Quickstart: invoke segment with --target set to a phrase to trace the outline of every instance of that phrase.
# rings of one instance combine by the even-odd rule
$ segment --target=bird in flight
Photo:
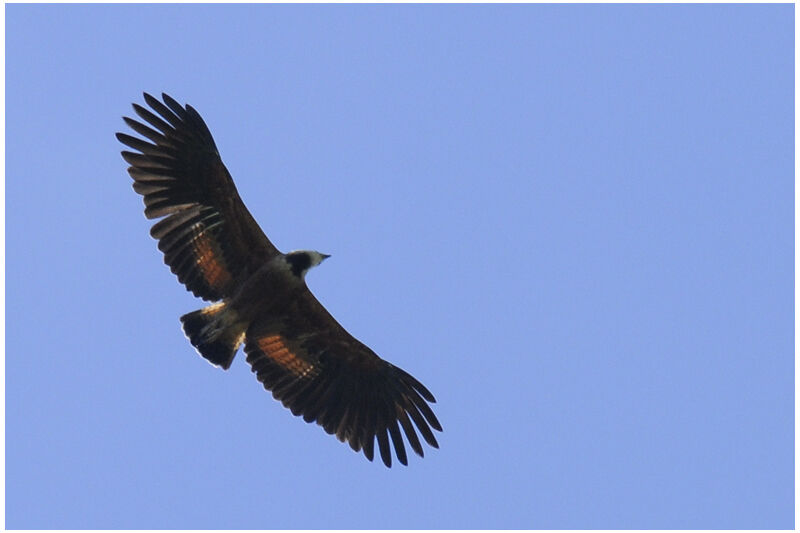
[[[185,335],[198,352],[213,365],[228,369],[242,343],[252,371],[267,390],[295,415],[318,425],[373,461],[375,440],[382,460],[388,468],[393,463],[390,442],[398,461],[407,466],[407,455],[402,433],[413,451],[424,457],[419,435],[432,447],[439,448],[432,430],[443,430],[429,404],[436,401],[428,389],[408,373],[386,361],[347,332],[319,302],[306,285],[305,274],[330,256],[309,250],[281,253],[268,239],[242,201],[205,123],[196,110],[162,93],[162,102],[145,92],[144,101],[150,109],[134,103],[132,107],[142,122],[123,116],[124,122],[144,139],[117,132],[116,139],[136,151],[121,151],[136,192],[143,196],[147,219],[159,219],[150,231],[171,270],[191,293],[213,304],[180,317]]]

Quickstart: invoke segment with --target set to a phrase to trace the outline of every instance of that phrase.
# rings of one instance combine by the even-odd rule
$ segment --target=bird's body
[[[372,460],[375,439],[384,463],[391,466],[390,439],[399,462],[408,463],[400,428],[414,451],[424,455],[416,430],[430,446],[439,447],[431,429],[442,430],[427,402],[435,402],[432,394],[413,377],[377,356],[373,351],[348,333],[315,298],[305,283],[306,272],[329,256],[313,251],[280,252],[270,242],[242,202],[205,123],[191,106],[182,106],[165,94],[162,102],[145,93],[145,101],[158,115],[134,103],[134,110],[149,126],[126,117],[125,122],[151,143],[119,132],[118,139],[140,153],[122,151],[134,181],[134,189],[144,197],[147,218],[163,218],[150,229],[171,270],[194,295],[216,303],[180,317],[185,333],[201,355],[213,364],[228,369],[240,345],[244,344],[247,360],[260,382],[293,413],[317,424]]]

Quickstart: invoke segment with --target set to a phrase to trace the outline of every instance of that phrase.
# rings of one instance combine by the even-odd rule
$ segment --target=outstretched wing
[[[431,428],[441,432],[441,425],[428,404],[436,402],[434,396],[416,379],[401,369],[378,357],[375,353],[344,330],[307,289],[298,298],[294,298],[282,318],[267,316],[255,321],[247,331],[245,348],[248,362],[264,387],[297,416],[302,416],[306,422],[316,421],[328,433],[349,444],[354,451],[362,451],[369,460],[373,460],[376,438],[381,458],[388,468],[392,462],[390,439],[399,463],[408,464],[401,429],[412,449],[420,456],[424,455],[417,431],[430,446],[439,448]]]
[[[122,157],[131,165],[128,170],[134,181],[133,189],[144,197],[146,218],[164,218],[152,226],[151,235],[158,240],[158,247],[164,254],[164,261],[190,291],[203,299],[214,301],[227,297],[250,270],[263,263],[278,252],[262,231],[241,200],[230,175],[222,162],[209,129],[195,109],[188,105],[184,107],[164,93],[163,103],[145,92],[144,100],[154,112],[133,103],[136,114],[148,124],[124,117],[128,126],[150,142],[119,132],[116,139],[138,152],[122,151]]]

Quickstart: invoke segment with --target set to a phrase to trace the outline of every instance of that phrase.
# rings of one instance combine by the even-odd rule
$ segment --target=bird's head
[[[330,255],[310,250],[299,250],[290,252],[285,255],[286,262],[288,263],[292,273],[302,279],[310,268],[317,266],[330,256]]]

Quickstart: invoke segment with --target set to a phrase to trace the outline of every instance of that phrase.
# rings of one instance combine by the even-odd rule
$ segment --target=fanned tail
[[[204,358],[214,365],[226,369],[230,367],[238,349],[244,339],[244,329],[241,325],[237,324],[236,315],[232,310],[227,309],[225,303],[218,303],[184,315],[180,319],[182,323],[184,332],[191,343]]]

